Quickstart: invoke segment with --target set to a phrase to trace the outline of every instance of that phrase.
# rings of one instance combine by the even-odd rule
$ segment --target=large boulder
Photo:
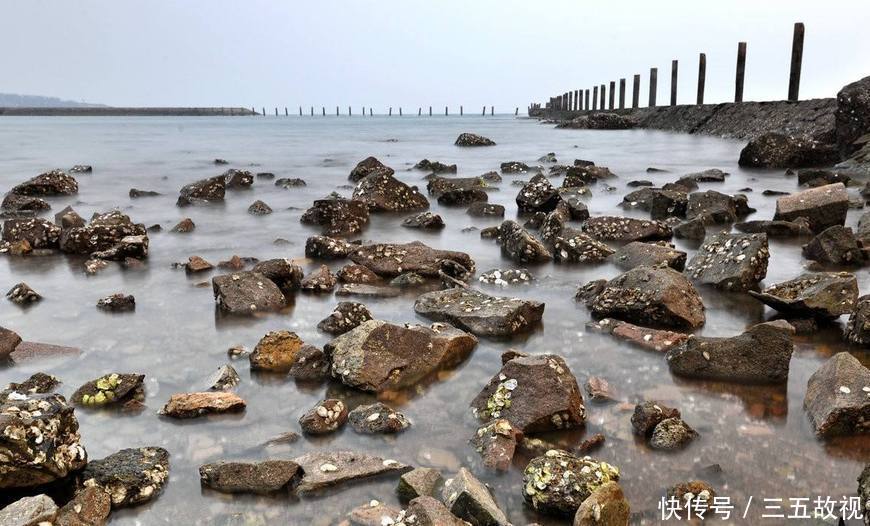
[[[840,435],[863,433],[870,431],[870,395],[870,371],[857,359],[848,353],[840,352],[827,360],[808,380],[804,405],[817,436],[824,438]]]
[[[16,391],[11,395],[7,395],[0,405],[0,488],[5,489],[34,487],[50,483],[63,478],[85,466],[87,462],[87,454],[80,442],[79,425],[72,408],[61,395],[52,393],[42,394]]]
[[[834,225],[817,234],[802,250],[804,257],[822,264],[841,265],[862,265],[867,258],[861,243],[851,228],[840,225]]]
[[[500,225],[497,240],[502,248],[503,252],[511,259],[521,264],[541,262],[549,260],[552,258],[550,251],[537,239],[518,223],[512,220],[506,220]]]
[[[545,305],[540,302],[515,298],[497,297],[469,288],[453,288],[445,290],[426,293],[419,296],[415,302],[414,309],[418,314],[434,320],[445,321],[479,336],[508,336],[533,329],[541,320]]]
[[[78,186],[77,181],[73,177],[66,174],[63,170],[57,169],[41,174],[13,187],[10,193],[25,196],[54,196],[73,195],[78,193]]]
[[[731,234],[724,232],[707,237],[698,251],[685,267],[685,274],[695,281],[729,291],[744,291],[757,287],[758,283],[766,276],[769,256],[769,250],[766,234]]]
[[[814,317],[824,319],[832,319],[852,312],[858,300],[858,285],[855,275],[847,272],[826,272],[824,273],[805,273],[794,279],[769,286],[760,292],[748,291],[752,296],[787,316],[800,317]]]
[[[211,279],[215,301],[222,311],[232,314],[253,314],[259,312],[278,311],[286,305],[286,298],[276,284],[258,272],[243,271],[235,273],[217,276]]]
[[[809,137],[804,137],[775,132],[768,132],[750,140],[740,153],[739,166],[766,168],[798,168],[830,165],[839,161],[839,153],[834,145],[826,144]]]
[[[811,231],[818,233],[831,226],[844,224],[849,206],[849,196],[844,185],[840,182],[828,185],[813,188],[778,198],[776,205],[775,220],[795,221],[802,216],[809,221]]]
[[[837,143],[841,155],[845,158],[856,152],[861,147],[855,142],[860,138],[870,132],[870,77],[866,77],[857,81],[844,86],[837,95],[837,109],[835,113],[835,122]]]
[[[476,417],[484,421],[503,418],[524,433],[532,433],[573,428],[583,426],[587,417],[581,391],[574,376],[561,356],[549,354],[520,356],[507,361],[500,370],[471,402],[472,411]]]
[[[492,146],[496,144],[495,142],[488,138],[471,133],[466,132],[459,135],[454,144],[457,146]]]
[[[371,212],[402,212],[422,210],[429,208],[429,203],[426,197],[419,193],[416,187],[410,187],[383,170],[367,175],[358,183],[353,193],[353,199],[365,203]]]
[[[159,495],[169,476],[169,452],[161,447],[142,447],[138,448],[123,449],[102,459],[91,461],[79,476],[83,486],[100,488],[110,496],[112,509],[135,506],[151,500]]]
[[[637,241],[669,239],[672,235],[672,229],[662,222],[615,216],[598,216],[589,218],[582,227],[584,232],[596,239],[604,241],[611,240],[630,242]]]
[[[358,182],[373,173],[380,172],[386,173],[390,175],[394,173],[393,169],[385,165],[376,158],[372,156],[370,156],[358,163],[350,173],[348,179],[353,182]]]
[[[851,313],[844,331],[844,335],[847,341],[854,344],[870,347],[870,295],[865,295],[858,299],[852,313]]]
[[[794,328],[785,321],[780,321],[757,324],[738,336],[723,338],[690,336],[683,344],[668,351],[666,356],[671,372],[680,376],[755,384],[782,383],[787,381],[790,361],[794,346],[792,340]]]
[[[326,198],[315,200],[310,208],[305,211],[299,220],[303,223],[323,226],[323,235],[332,237],[347,236],[360,233],[369,220],[369,208],[366,203],[356,200],[343,198],[339,196],[331,196]]]
[[[227,185],[227,177],[224,175],[201,180],[188,184],[181,188],[179,197],[176,204],[179,206],[183,206],[195,204],[224,201]]]
[[[548,212],[553,210],[560,201],[559,194],[556,189],[543,174],[538,173],[527,183],[521,188],[516,198],[516,202],[520,213]]]
[[[77,254],[89,254],[101,251],[110,251],[119,245],[123,244],[125,238],[143,236],[141,243],[128,240],[129,244],[137,244],[140,248],[132,250],[139,253],[142,258],[147,254],[147,233],[144,225],[135,223],[126,215],[117,210],[101,214],[95,214],[87,226],[77,227],[63,230],[59,243],[60,249],[66,253]]]
[[[596,318],[609,317],[644,325],[694,329],[703,325],[705,321],[704,305],[696,289],[684,275],[670,268],[655,268],[640,266],[626,272],[607,282],[599,293],[593,296],[587,304]]]
[[[437,277],[443,262],[448,260],[459,264],[470,271],[474,271],[475,263],[467,253],[434,249],[418,241],[409,243],[400,244],[383,243],[364,245],[354,250],[349,254],[349,258],[355,263],[365,266],[377,274],[384,277],[394,277],[407,272],[414,272],[427,277]]]
[[[537,511],[549,514],[572,517],[584,501],[591,496],[593,492],[605,484],[619,480],[620,472],[618,468],[603,461],[599,461],[588,456],[581,458],[566,451],[554,449],[547,451],[545,455],[533,458],[524,470],[523,479],[523,496],[527,504]]]
[[[379,392],[412,386],[436,370],[456,365],[464,360],[477,345],[477,337],[448,325],[436,323],[429,327],[420,325],[402,326],[378,320],[369,320],[333,340],[325,346],[326,353],[332,357],[332,375],[347,385],[364,391]]]
[[[448,479],[445,483],[442,494],[442,500],[453,515],[467,521],[471,524],[478,526],[509,526],[510,524],[507,517],[498,506],[492,495],[485,485],[481,482],[469,471],[463,467],[459,471],[455,477]]]
[[[47,220],[39,218],[19,218],[17,219],[7,219],[3,224],[2,240],[6,242],[12,243],[20,241],[26,241],[32,249],[57,248],[59,240],[61,236],[61,228]]]

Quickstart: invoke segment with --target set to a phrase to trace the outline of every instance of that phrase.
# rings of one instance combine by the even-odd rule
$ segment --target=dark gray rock
[[[654,429],[649,443],[652,448],[661,450],[672,451],[685,448],[691,441],[698,437],[698,433],[687,424],[681,418],[668,418],[658,423]]]
[[[629,270],[641,265],[651,267],[666,266],[682,272],[686,262],[686,253],[669,247],[651,243],[637,242],[631,242],[617,249],[615,253],[610,256],[609,260],[622,269]]]
[[[440,215],[434,214],[431,212],[424,212],[408,218],[402,222],[402,226],[410,228],[429,229],[441,229],[445,227],[444,222]]]
[[[509,522],[507,517],[498,506],[492,495],[485,485],[472,475],[470,471],[463,467],[459,471],[455,477],[449,479],[445,482],[442,494],[442,500],[452,514],[476,526],[509,526]]]
[[[59,240],[61,236],[61,228],[47,220],[39,218],[21,218],[17,219],[7,219],[3,224],[3,231],[2,240],[11,243],[24,240],[28,242],[33,249],[44,249],[57,248]]]
[[[408,502],[419,497],[430,497],[435,496],[438,490],[443,483],[443,478],[441,474],[438,470],[431,468],[420,467],[403,474],[400,478],[397,489],[397,493],[400,501],[404,502]]]
[[[291,188],[295,188],[307,186],[307,183],[303,179],[299,178],[279,178],[274,183],[276,187],[287,189]]]
[[[439,204],[446,206],[466,206],[473,203],[484,203],[488,201],[488,194],[482,189],[476,188],[460,189],[452,189],[441,192],[437,199]]]
[[[854,310],[850,315],[846,326],[844,330],[844,336],[847,341],[854,344],[870,347],[870,295],[866,295],[859,298],[856,303]]]
[[[849,204],[849,196],[842,182],[813,188],[778,198],[774,220],[796,221],[799,217],[804,217],[808,220],[812,231],[818,233],[831,226],[844,224]]]
[[[380,402],[372,404],[359,406],[352,410],[348,416],[350,424],[358,433],[369,434],[394,434],[406,430],[411,424],[409,420],[401,413]]]
[[[674,237],[681,239],[686,239],[696,241],[702,241],[706,236],[706,227],[702,218],[697,218],[692,220],[681,223],[677,225],[673,228]]]
[[[633,241],[655,240],[668,239],[672,236],[672,229],[662,222],[615,216],[596,216],[588,219],[582,227],[584,232],[594,238],[602,241],[615,240],[628,242]]]
[[[805,273],[794,279],[772,285],[759,292],[749,291],[750,295],[789,317],[812,317],[824,319],[832,319],[852,312],[858,300],[858,285],[855,275],[847,272],[829,272],[824,273]]]
[[[839,151],[843,157],[847,157],[859,150],[858,139],[867,134],[870,129],[870,77],[866,77],[857,81],[844,86],[837,95],[837,109],[835,114],[836,130],[836,138]]]
[[[27,305],[35,303],[41,300],[42,296],[25,283],[21,282],[12,287],[6,294],[6,298],[10,301],[19,305]]]
[[[277,311],[285,306],[286,300],[283,294],[276,284],[260,273],[247,271],[213,277],[212,283],[215,300],[221,310],[231,314],[252,314],[259,312]]]
[[[300,466],[304,474],[300,483],[297,487],[297,491],[303,495],[351,482],[376,476],[398,474],[408,471],[410,467],[391,459],[385,459],[367,454],[348,451],[312,451],[292,460]]]
[[[250,171],[234,169],[228,169],[223,175],[226,181],[226,189],[247,189],[254,183],[254,176]]]
[[[340,302],[331,314],[322,320],[318,325],[318,329],[324,332],[335,335],[343,334],[365,322],[373,319],[373,317],[365,305],[355,302]]]
[[[450,165],[436,161],[431,161],[427,159],[423,159],[414,166],[415,169],[426,171],[436,174],[441,173],[457,173],[457,165],[455,164]]]
[[[757,287],[758,283],[766,276],[769,257],[769,252],[766,234],[731,234],[724,232],[707,237],[695,256],[686,265],[685,274],[695,281],[729,291],[744,291]]]
[[[129,312],[135,310],[135,296],[118,293],[100,299],[96,304],[97,308],[103,310],[111,312]]]
[[[385,165],[375,158],[370,156],[358,163],[350,173],[348,178],[353,182],[358,182],[371,174],[377,172],[385,172],[391,175],[394,173],[393,169]]]
[[[258,262],[252,269],[252,272],[260,273],[275,284],[284,292],[291,292],[301,287],[301,283],[303,278],[303,269],[298,265],[294,264],[291,260],[282,258],[277,258]]]
[[[151,500],[159,495],[169,475],[169,454],[165,449],[158,447],[143,447],[132,449],[123,449],[103,459],[90,461],[79,477],[84,487],[98,487],[110,495],[112,509],[135,506]]]
[[[740,166],[766,168],[796,168],[822,166],[830,165],[839,161],[839,153],[834,145],[822,143],[812,138],[785,134],[776,132],[768,132],[751,139],[741,152],[738,162]]]
[[[264,202],[260,200],[257,200],[248,207],[248,213],[254,215],[267,215],[272,213],[272,208]]]
[[[486,217],[490,216],[497,217],[504,217],[505,211],[504,206],[496,204],[491,204],[484,202],[474,202],[467,209],[467,214],[476,217]]]
[[[867,256],[851,228],[840,225],[835,225],[826,229],[817,235],[807,244],[802,249],[803,256],[807,259],[816,261],[822,264],[843,265],[861,265],[865,263]]]
[[[497,239],[504,253],[513,260],[522,264],[546,261],[552,258],[552,255],[546,247],[515,221],[511,220],[506,220],[499,226],[499,235]]]
[[[129,197],[132,199],[148,197],[155,197],[161,195],[159,192],[154,191],[144,190],[133,188],[129,189]]]
[[[369,220],[369,208],[366,203],[356,200],[351,200],[336,196],[332,196],[324,199],[315,200],[312,206],[304,212],[299,220],[303,223],[323,226],[323,235],[332,237],[341,236],[347,236],[360,233]]]
[[[508,161],[500,164],[500,171],[503,173],[508,174],[525,173],[532,169],[531,167],[524,163],[519,161]]]
[[[414,307],[416,313],[428,318],[440,321],[446,321],[479,336],[508,336],[530,330],[541,321],[545,305],[539,302],[524,299],[491,296],[473,289],[452,288],[447,290],[424,293],[416,299]]]
[[[492,146],[496,144],[495,142],[488,138],[478,135],[470,133],[463,133],[459,135],[454,144],[457,146]]]
[[[870,395],[870,371],[857,359],[848,353],[840,352],[827,360],[809,379],[804,402],[804,407],[817,436],[824,438],[870,432]]]
[[[147,233],[143,224],[136,224],[126,215],[117,210],[101,214],[95,214],[87,226],[71,228],[63,230],[59,242],[59,246],[62,251],[73,254],[90,254],[114,249],[120,244],[124,243],[124,238],[133,238],[142,236],[141,242],[134,243],[130,240],[131,244],[139,245],[133,252],[139,252],[138,257],[143,257],[147,255]]]
[[[659,402],[648,400],[636,405],[631,418],[632,429],[635,434],[642,437],[649,438],[652,434],[656,426],[663,420],[673,418],[680,418],[680,411]]]
[[[22,195],[14,193],[8,193],[4,198],[0,207],[5,212],[31,212],[35,213],[51,209],[50,204],[44,200],[38,197]]]
[[[267,460],[259,462],[221,462],[202,465],[199,469],[201,484],[205,487],[225,493],[260,494],[269,494],[284,490],[291,490],[302,476],[299,465],[289,460]]]
[[[773,220],[760,220],[743,222],[734,224],[734,228],[739,231],[745,233],[763,233],[770,237],[792,237],[813,235],[809,223],[804,217],[800,217],[793,221]]]
[[[180,191],[180,195],[177,201],[177,206],[184,206],[193,204],[223,201],[224,199],[227,186],[227,178],[222,175],[206,179],[200,180],[182,187]]]
[[[306,257],[310,258],[327,259],[343,259],[347,257],[349,253],[359,247],[359,244],[348,243],[342,239],[325,236],[313,236],[306,239],[305,253]]]
[[[556,189],[544,175],[539,173],[534,176],[519,192],[516,198],[516,202],[520,213],[548,212],[553,210],[560,201],[559,194]]]
[[[0,362],[7,360],[11,354],[22,340],[18,334],[11,330],[0,326]]]
[[[74,177],[68,175],[62,170],[56,169],[41,174],[13,187],[10,192],[17,195],[34,197],[39,196],[58,196],[73,195],[78,193],[78,184]]]
[[[380,276],[387,277],[394,277],[406,272],[414,272],[427,277],[437,277],[443,260],[452,260],[473,272],[475,267],[474,262],[468,254],[461,252],[449,251],[434,249],[418,241],[400,244],[381,243],[361,246],[350,253],[349,257],[353,262],[367,267]]]
[[[319,293],[331,292],[335,287],[337,283],[337,279],[327,265],[321,265],[318,269],[311,272],[302,279],[299,286],[301,290]]]
[[[636,126],[635,121],[627,116],[621,115],[614,113],[593,113],[589,115],[577,117],[572,120],[559,123],[555,128],[572,129],[611,130],[619,130],[630,129]]]
[[[353,194],[353,199],[365,203],[371,212],[398,212],[424,210],[429,207],[429,203],[425,196],[419,193],[416,187],[410,187],[397,179],[392,175],[383,171],[379,171],[370,174],[358,182]]]

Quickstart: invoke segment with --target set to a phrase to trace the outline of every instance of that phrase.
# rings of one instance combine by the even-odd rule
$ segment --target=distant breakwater
[[[248,116],[257,115],[251,109],[240,107],[64,107],[0,107],[0,116]]]

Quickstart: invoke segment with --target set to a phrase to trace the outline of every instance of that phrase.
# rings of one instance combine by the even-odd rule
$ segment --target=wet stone
[[[0,326],[0,362],[5,361],[22,341],[21,337],[15,332]]]
[[[550,354],[517,357],[506,362],[499,373],[493,377],[471,403],[473,415],[482,420],[506,419],[522,433],[531,433],[574,428],[584,425],[586,414],[581,391],[574,377],[563,358]]]
[[[860,241],[856,237],[852,229],[841,225],[835,225],[826,229],[814,237],[802,250],[803,256],[807,259],[823,264],[838,265],[862,265],[866,262],[867,258]]]
[[[431,161],[425,158],[414,165],[414,169],[426,171],[433,173],[457,173],[457,165],[455,164],[450,165],[437,161]]]
[[[858,285],[855,275],[847,272],[826,272],[824,273],[805,273],[792,280],[772,285],[759,292],[749,291],[752,296],[787,316],[800,317],[815,317],[823,319],[830,319],[851,313],[858,300]]]
[[[339,269],[336,275],[338,281],[344,283],[367,284],[374,284],[382,282],[381,278],[371,270],[363,265],[353,264],[348,264]]]
[[[32,214],[51,209],[50,204],[44,200],[38,197],[26,196],[13,193],[7,193],[0,205],[0,210],[16,215],[24,215],[28,213]]]
[[[148,197],[153,197],[161,195],[159,192],[154,191],[131,188],[128,193],[129,197],[133,199]]]
[[[67,175],[63,170],[55,169],[32,178],[27,181],[16,186],[11,189],[10,193],[26,196],[56,196],[73,195],[78,193],[78,184],[74,177]]]
[[[716,494],[712,487],[708,483],[698,480],[694,480],[678,484],[668,489],[666,496],[668,500],[673,499],[676,504],[676,508],[683,511],[712,508]]]
[[[256,263],[251,271],[261,274],[274,283],[285,293],[289,293],[299,288],[303,277],[303,271],[301,267],[293,263],[291,260],[283,258],[275,258]]]
[[[484,202],[473,202],[467,209],[467,214],[474,217],[504,217],[505,211],[504,205],[492,204]]]
[[[507,336],[530,330],[539,323],[542,317],[545,305],[539,302],[524,299],[491,296],[477,290],[456,288],[447,290],[426,293],[418,297],[414,306],[415,312],[425,317],[439,321],[446,321],[479,336]]]
[[[565,207],[569,213],[572,220],[583,221],[590,217],[587,205],[581,200],[589,196],[589,192],[585,189],[577,188],[559,188],[557,191],[560,201],[559,206]]]
[[[653,430],[649,445],[655,449],[671,451],[682,449],[698,436],[698,433],[682,420],[678,417],[665,419],[658,423]]]
[[[318,269],[312,272],[303,279],[300,284],[300,288],[305,291],[316,292],[331,292],[337,283],[337,279],[331,272],[328,266],[322,264]]]
[[[464,467],[459,469],[456,476],[447,480],[444,485],[442,493],[442,500],[452,514],[475,525],[482,526],[508,526],[509,522],[507,517],[498,506],[488,488]]]
[[[371,500],[370,502],[356,507],[347,514],[347,519],[341,522],[336,526],[383,526],[384,524],[401,526],[404,525],[405,511],[395,507],[380,502],[376,500]]]
[[[531,168],[526,164],[522,162],[518,161],[508,161],[500,164],[500,171],[506,174],[523,173],[528,172]]]
[[[766,276],[769,256],[768,242],[765,234],[732,234],[722,233],[708,236],[696,254],[686,266],[685,274],[695,281],[729,291],[745,291],[757,287],[758,283]]]
[[[737,223],[733,226],[737,230],[744,233],[765,233],[769,237],[791,237],[813,235],[808,222],[805,218],[801,217],[793,221],[771,220],[760,220]]]
[[[844,331],[844,336],[847,341],[854,344],[870,347],[870,295],[866,295],[859,298],[856,303],[854,310],[850,315]]]
[[[687,239],[695,241],[702,241],[706,236],[706,228],[703,220],[699,218],[690,221],[686,221],[676,225],[673,229],[674,236],[679,239]]]
[[[15,285],[6,293],[6,298],[14,303],[21,305],[27,305],[39,302],[43,297],[35,291],[28,285],[22,282]]]
[[[774,220],[795,221],[799,216],[807,219],[813,232],[818,233],[831,226],[844,224],[849,206],[849,196],[844,185],[840,183],[836,183],[806,190],[778,198]]]
[[[754,138],[740,151],[739,166],[766,168],[797,168],[829,165],[839,161],[839,155],[834,145],[821,143],[813,138],[776,132],[768,132]]]
[[[395,524],[413,524],[417,526],[465,526],[469,523],[458,518],[450,512],[442,502],[435,498],[428,496],[421,496],[411,501],[407,509],[404,513],[403,522],[398,522]]]
[[[287,373],[297,359],[298,354],[304,343],[296,333],[284,330],[268,332],[258,343],[249,357],[251,369],[255,370]]]
[[[63,229],[65,229],[85,226],[86,222],[72,207],[68,206],[55,215],[55,223]]]
[[[398,287],[378,285],[347,283],[340,286],[335,291],[336,297],[356,296],[367,298],[390,298],[400,296],[402,292]]]
[[[552,255],[542,242],[537,239],[515,221],[508,220],[503,222],[499,228],[499,233],[498,240],[505,254],[518,263],[530,263],[547,261],[551,259]]]
[[[347,257],[349,253],[359,247],[359,245],[347,242],[341,239],[324,236],[315,236],[307,238],[305,252],[306,257],[312,258],[329,259],[343,259]]]
[[[331,452],[322,450],[310,452],[304,455],[293,459],[302,469],[304,474],[301,483],[296,487],[299,493],[306,494],[358,480],[381,475],[399,474],[407,471],[411,468],[393,459],[385,459],[367,454],[348,451],[339,451]]]
[[[355,263],[365,266],[381,277],[394,277],[406,272],[415,272],[428,277],[437,277],[443,260],[453,260],[472,272],[475,267],[474,262],[467,253],[434,249],[418,241],[402,244],[381,243],[361,246],[349,254],[350,259]]]
[[[254,183],[254,176],[250,171],[234,169],[230,169],[223,173],[223,176],[226,180],[226,189],[243,189],[248,188]]]
[[[383,403],[378,402],[370,405],[362,405],[357,407],[350,412],[348,416],[350,424],[356,432],[366,434],[394,434],[405,430],[411,425],[410,421],[401,413],[394,410]]]
[[[278,311],[285,306],[286,300],[283,294],[274,282],[257,272],[245,271],[213,277],[212,283],[215,300],[221,310],[231,314],[245,314],[249,315],[258,312]]]
[[[77,405],[92,408],[111,406],[135,406],[143,403],[145,399],[144,382],[145,375],[139,374],[117,373],[110,373],[88,382],[77,389],[70,398],[71,402]]]
[[[636,405],[631,420],[632,427],[633,431],[636,435],[648,438],[659,423],[666,419],[679,418],[680,414],[679,410],[667,406],[661,403],[654,401],[646,401]]]
[[[580,263],[596,263],[604,261],[615,252],[604,243],[597,240],[579,231],[565,228],[559,235],[555,237],[553,244],[553,256],[555,260],[559,262]]]
[[[437,199],[440,204],[444,206],[466,206],[475,203],[484,203],[488,201],[488,194],[483,190],[479,188],[472,188],[470,189],[452,189],[441,192]]]
[[[193,393],[181,393],[172,395],[159,414],[169,417],[182,419],[195,418],[211,414],[234,413],[244,411],[246,404],[244,400],[235,394],[226,392],[197,392]]]
[[[629,523],[630,513],[630,505],[618,483],[612,481],[604,484],[594,490],[587,499],[583,501],[574,517],[573,526],[623,526]]]
[[[526,269],[495,269],[484,272],[478,277],[478,281],[482,283],[503,286],[528,284],[534,281],[534,276]]]
[[[260,200],[257,200],[248,207],[248,213],[254,215],[267,215],[272,213],[272,208],[264,202]]]
[[[260,494],[269,494],[284,490],[291,490],[302,476],[299,465],[289,460],[267,460],[258,462],[221,462],[202,465],[199,469],[200,479],[202,486],[225,493]]]
[[[616,400],[615,394],[609,382],[604,378],[596,376],[590,376],[585,385],[586,392],[589,396],[591,401],[596,402],[608,402]]]
[[[596,216],[589,219],[583,224],[583,231],[594,238],[601,241],[614,240],[629,242],[634,241],[669,239],[672,235],[671,228],[661,222],[614,216]]]
[[[174,233],[189,233],[195,230],[195,224],[191,218],[184,218],[171,229],[170,231]]]
[[[454,144],[457,146],[464,146],[468,147],[475,146],[493,146],[497,144],[490,139],[476,134],[465,132],[467,133],[461,133],[457,138]]]
[[[478,428],[470,442],[477,452],[481,455],[483,464],[486,468],[501,471],[509,471],[517,445],[523,434],[518,430],[506,419],[496,419]]]
[[[841,435],[849,435],[870,432],[870,371],[849,353],[840,352],[827,360],[808,380],[804,406],[817,436],[825,438]]]
[[[331,196],[325,199],[315,200],[312,206],[304,212],[300,219],[303,224],[321,225],[323,229],[323,235],[332,237],[341,236],[347,236],[360,233],[369,220],[369,208],[367,204],[358,200],[351,200],[336,196]]]
[[[318,435],[331,433],[337,430],[347,422],[348,418],[348,411],[346,406],[341,400],[333,399],[327,399],[319,402],[311,409],[300,417],[299,423],[304,433]]]
[[[223,175],[197,181],[189,184],[181,188],[179,197],[177,201],[177,206],[188,206],[186,205],[223,201],[224,199],[227,186],[227,178]]]
[[[532,178],[519,192],[516,198],[516,202],[520,213],[531,213],[540,211],[547,212],[552,211],[560,201],[559,194],[549,181],[544,175],[539,173]]]
[[[211,270],[215,267],[203,258],[199,256],[190,256],[187,263],[183,265],[187,273],[197,273]]]
[[[448,192],[461,191],[469,191],[478,190],[482,191],[488,187],[487,181],[482,177],[445,177],[435,176],[430,178],[427,184],[427,191],[431,196],[439,197]],[[478,201],[487,201],[486,197]],[[448,203],[454,199],[448,199]],[[480,194],[471,194],[475,196]]]
[[[544,455],[532,459],[524,470],[523,483],[523,497],[527,504],[537,511],[548,514],[572,517],[581,505],[593,492],[606,483],[619,480],[620,472],[618,468],[607,463],[588,457],[581,458],[562,450],[550,450]]]
[[[144,257],[147,253],[147,235],[144,225],[133,223],[130,217],[116,210],[101,214],[94,214],[87,226],[67,229],[63,230],[59,242],[59,246],[62,251],[73,254],[92,254],[103,251],[112,251],[117,252],[123,248],[116,245],[123,244],[126,238],[134,238],[142,236],[139,245],[138,251],[130,254],[122,253],[120,255],[108,254],[104,257],[93,255],[102,259],[122,259],[127,256],[136,257]],[[133,239],[128,241],[133,244]]]
[[[400,477],[397,489],[398,498],[402,502],[408,502],[418,497],[426,496],[431,497],[435,496],[439,488],[443,484],[444,480],[440,472],[437,469],[421,467],[423,468],[416,468],[404,474]]]
[[[640,242],[631,242],[619,248],[609,259],[619,267],[628,270],[641,265],[651,267],[666,266],[682,272],[686,262],[686,253],[669,247],[656,244]]]
[[[425,196],[419,193],[416,187],[410,187],[386,172],[380,171],[368,175],[359,181],[353,193],[353,199],[365,203],[371,212],[395,212],[423,210],[429,207],[429,203]]]
[[[424,212],[406,219],[402,222],[402,226],[410,228],[429,229],[439,229],[444,228],[445,225],[443,220],[440,215],[434,214],[430,212]]]
[[[11,243],[26,240],[33,249],[51,248],[57,248],[60,237],[62,232],[60,227],[44,219],[36,218],[24,218],[22,219],[7,219],[3,224],[3,231],[2,240]]]
[[[96,487],[87,487],[78,491],[72,500],[65,505],[59,510],[54,526],[102,526],[107,523],[111,509],[111,500],[109,495],[101,489]]]
[[[319,382],[329,378],[330,361],[322,349],[311,345],[304,345],[298,352],[295,360],[291,366],[288,375],[298,381],[307,382]]]
[[[336,307],[332,314],[322,320],[318,325],[318,329],[329,334],[340,335],[356,327],[366,321],[373,319],[373,317],[365,305],[355,302],[340,302]]]
[[[285,189],[303,187],[307,185],[303,179],[299,178],[280,178],[274,181],[274,186]],[[257,173],[258,177],[261,175]]]
[[[240,378],[234,367],[228,364],[224,364],[208,377],[204,383],[207,389],[217,391],[223,391],[230,390],[237,386],[240,382]]]
[[[169,454],[165,449],[158,447],[144,447],[132,449],[123,449],[103,459],[90,461],[79,477],[83,486],[100,488],[110,496],[112,509],[135,506],[151,500],[159,495],[169,475]]]
[[[609,168],[592,164],[576,164],[573,166],[569,167],[566,173],[566,180],[562,182],[564,187],[587,185],[595,183],[601,179],[609,179],[617,177]],[[569,185],[569,178],[571,182]]]
[[[357,182],[371,174],[380,171],[384,171],[390,174],[394,173],[393,169],[380,162],[377,158],[370,156],[358,163],[350,173],[348,178],[353,182]]]
[[[54,524],[58,512],[58,508],[52,499],[44,494],[33,496],[25,497],[18,500],[0,510],[0,524],[7,526],[42,526]]]
[[[135,296],[118,293],[99,299],[96,305],[98,309],[111,312],[130,312],[135,310]]]
[[[700,218],[708,225],[733,223],[739,218],[755,210],[748,207],[745,196],[733,196],[710,190],[704,192],[696,192],[689,194],[685,217],[690,220]]]

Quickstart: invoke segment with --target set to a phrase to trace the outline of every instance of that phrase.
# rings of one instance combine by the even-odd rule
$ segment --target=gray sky
[[[51,96],[117,105],[228,106],[373,106],[380,110],[390,105],[408,108],[464,104],[472,112],[484,104],[505,110],[563,91],[581,88],[642,74],[642,100],[646,100],[648,68],[659,67],[659,104],[665,103],[669,91],[670,59],[680,59],[679,102],[695,102],[698,52],[707,53],[707,102],[732,99],[737,41],[748,41],[745,100],[785,98],[793,22],[804,21],[806,32],[801,98],[833,96],[842,85],[870,74],[869,1],[767,0],[675,1],[483,0],[353,0],[281,1],[194,0],[160,1],[100,0],[0,0],[1,92]]]

